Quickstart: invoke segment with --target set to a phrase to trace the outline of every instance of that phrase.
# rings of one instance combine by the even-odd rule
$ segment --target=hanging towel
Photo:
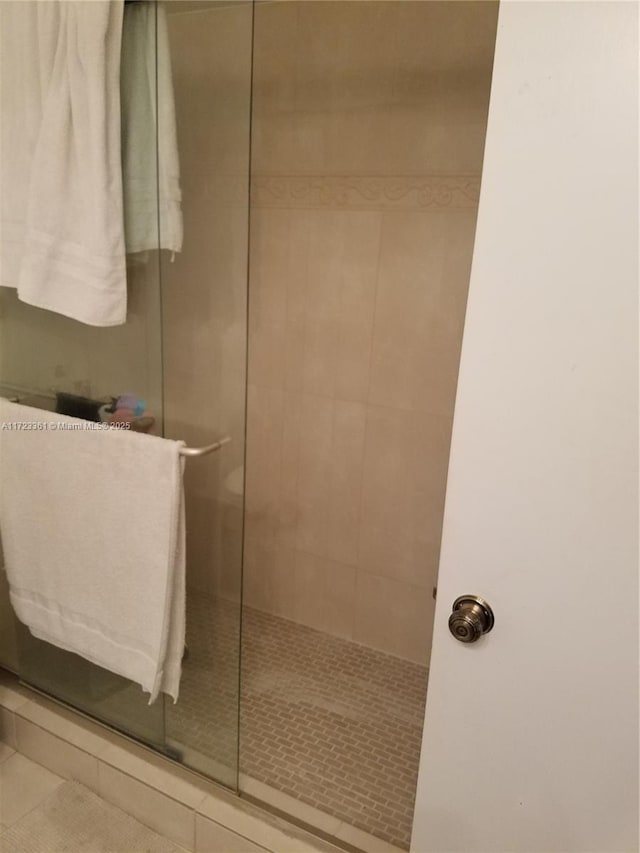
[[[0,144],[0,284],[17,289],[20,300],[100,327],[126,322],[126,276],[124,246],[121,159],[119,78],[123,1],[97,0],[90,2],[50,1],[46,2],[0,2],[0,112],[3,117]]]
[[[122,39],[121,78],[122,134],[122,157],[126,251],[131,254],[159,248],[179,252],[182,247],[183,231],[176,122],[169,42],[166,15],[163,4],[138,0],[125,6]]]
[[[185,537],[181,442],[112,428],[0,400],[0,530],[12,605],[17,615],[34,636],[79,655],[100,666],[140,684],[154,702],[161,690],[177,700],[185,635]]]

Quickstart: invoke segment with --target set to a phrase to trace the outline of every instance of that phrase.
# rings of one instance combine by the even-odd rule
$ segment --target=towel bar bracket
[[[220,449],[224,445],[230,442],[231,438],[227,436],[212,444],[201,447],[182,447],[180,450],[180,455],[187,457],[202,457]]]

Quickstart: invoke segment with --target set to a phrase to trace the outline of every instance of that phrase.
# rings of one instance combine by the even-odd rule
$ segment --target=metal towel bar
[[[200,447],[181,447],[179,453],[183,456],[189,458],[198,458],[209,454],[218,450],[223,446],[227,444],[231,441],[230,437],[226,436],[211,444]],[[18,394],[12,393],[8,396],[0,392],[0,396],[5,396],[11,402],[21,403],[24,398]],[[35,396],[41,396],[51,400],[56,398],[49,395],[40,394],[35,394]],[[25,394],[27,397],[32,395]]]

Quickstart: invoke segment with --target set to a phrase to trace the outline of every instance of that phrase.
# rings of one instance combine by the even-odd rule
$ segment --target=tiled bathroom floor
[[[427,681],[427,668],[253,609],[244,609],[240,773],[398,847],[409,847]],[[237,613],[201,596],[189,601],[188,658],[185,663],[179,703],[167,718],[167,730],[173,740],[212,755],[220,762],[234,766],[236,707]]]
[[[181,853],[183,850],[143,825],[123,811],[108,803],[79,783],[67,781],[2,744],[0,748],[0,849],[5,853],[120,853]]]

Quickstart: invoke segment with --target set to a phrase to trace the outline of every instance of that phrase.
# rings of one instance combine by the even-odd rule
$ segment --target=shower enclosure
[[[14,291],[0,288],[0,393],[37,407],[53,407],[59,391],[99,400],[131,392],[144,399],[157,433],[199,448],[229,436],[219,451],[187,460],[185,476],[187,535],[187,641],[178,703],[160,699],[152,706],[137,685],[34,638],[13,616],[0,570],[0,663],[28,684],[227,786],[350,845],[370,850],[376,837],[400,849],[409,845],[421,737],[451,425],[480,183],[498,3],[418,0],[259,2],[248,0],[168,0],[156,14],[166,14],[179,147],[184,229],[184,249],[174,257],[159,249],[127,257],[129,312],[124,326],[99,329],[19,302]],[[160,163],[164,154],[157,138],[148,155]],[[160,103],[167,78],[157,76],[155,97]],[[108,554],[95,556],[111,572]]]

